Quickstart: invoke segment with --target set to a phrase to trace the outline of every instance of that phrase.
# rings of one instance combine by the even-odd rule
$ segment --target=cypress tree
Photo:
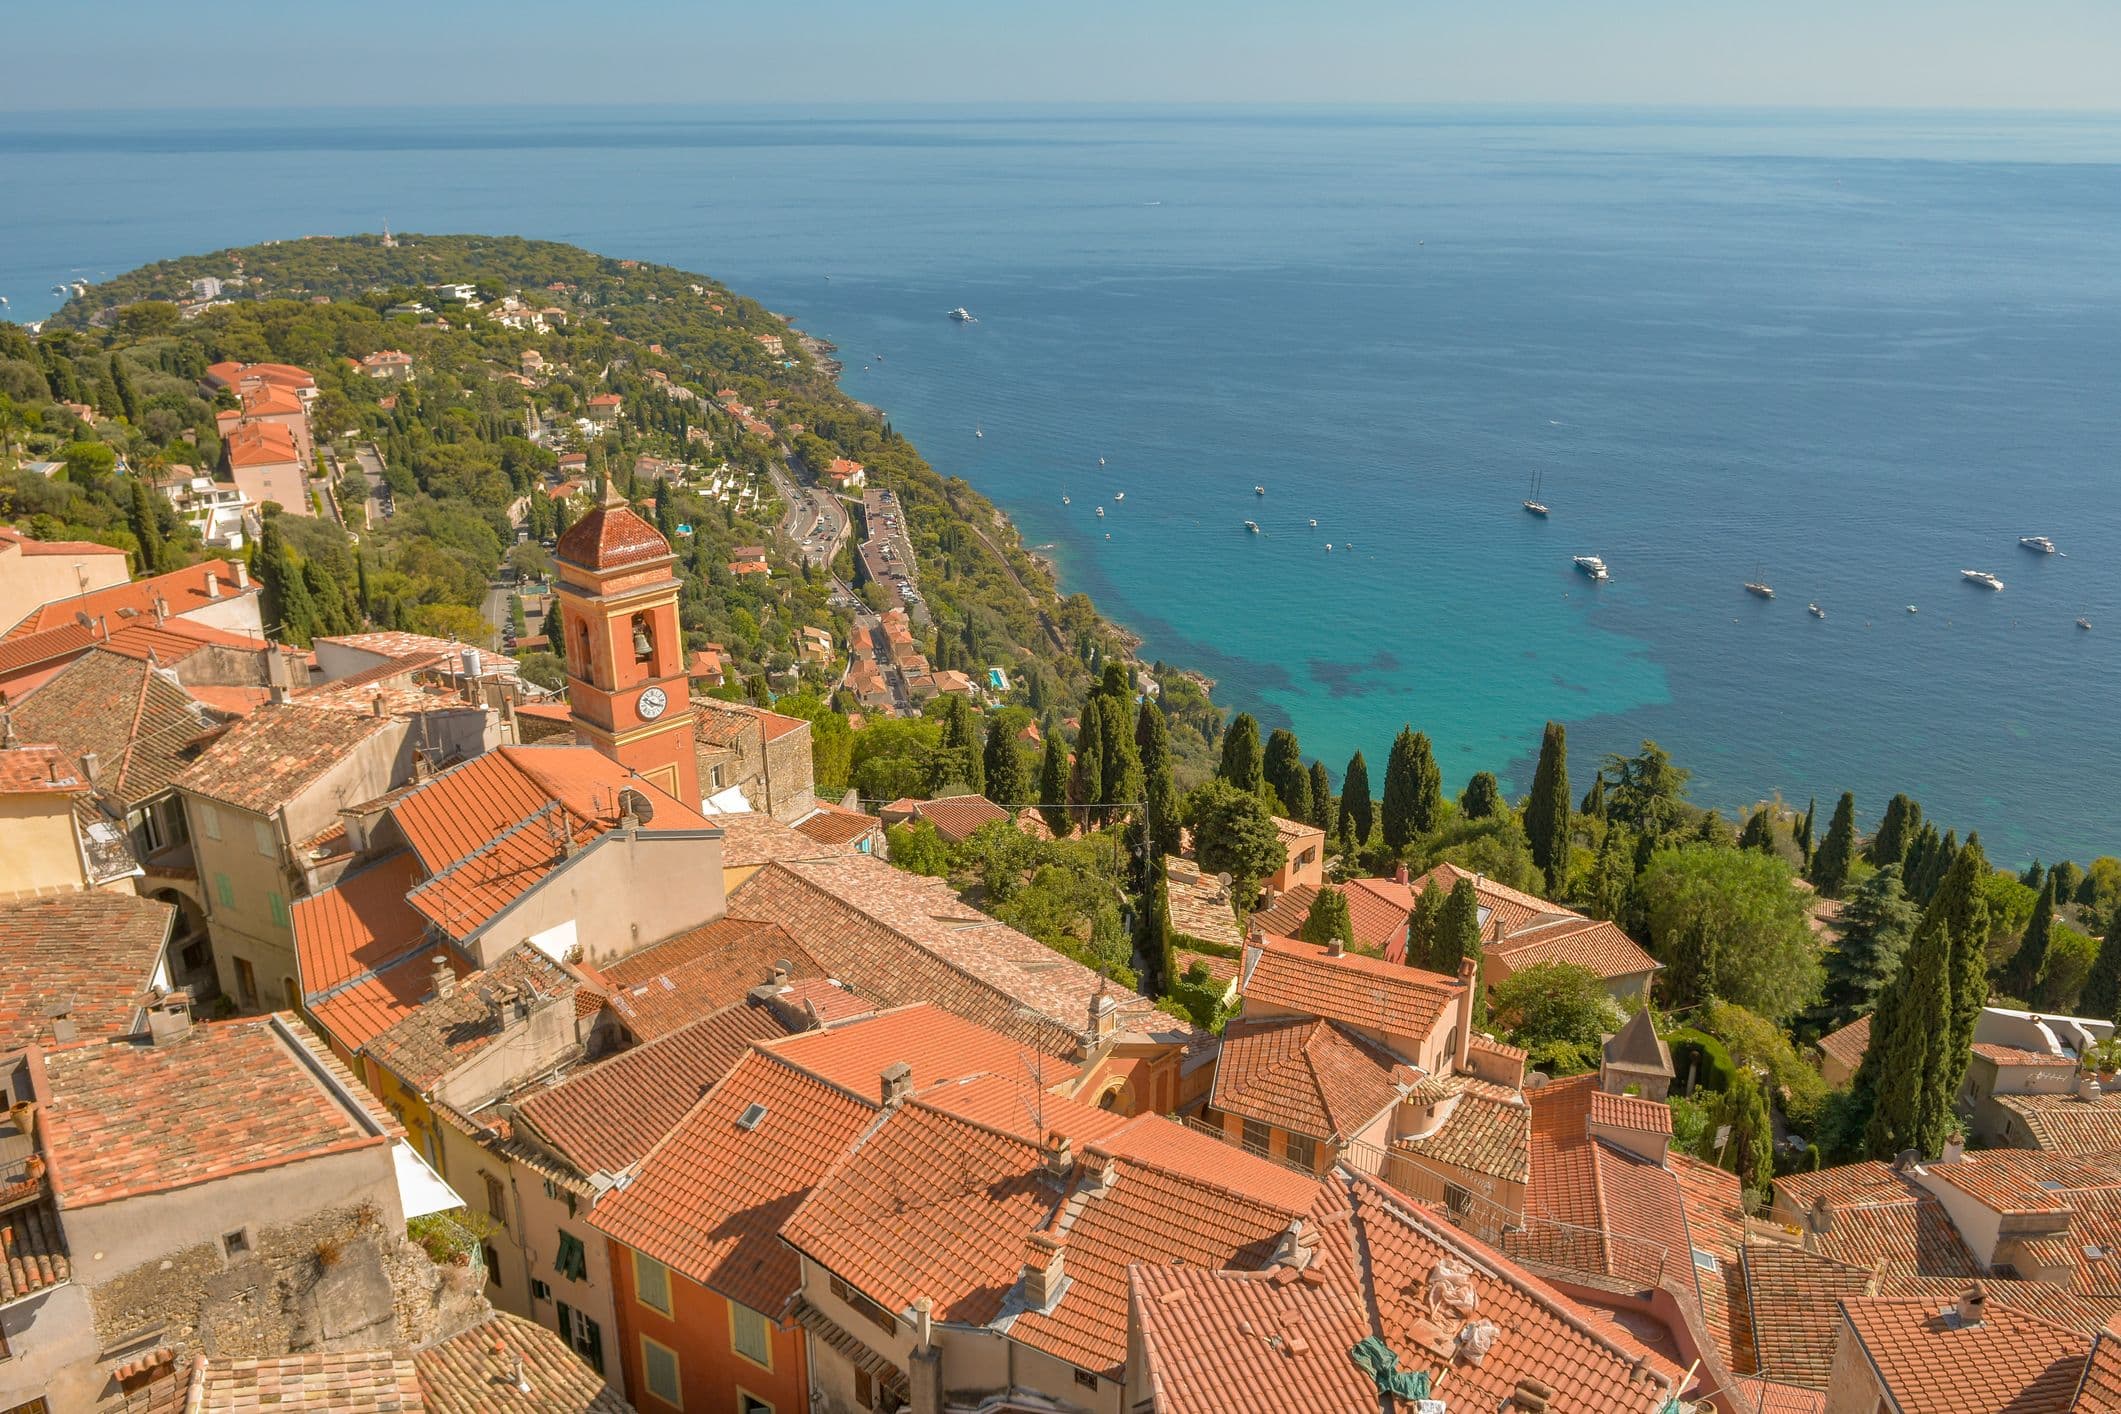
[[[1148,860],[1149,885],[1137,905],[1133,943],[1135,955],[1141,967],[1144,988],[1151,996],[1164,997],[1178,979],[1174,938],[1169,916],[1168,877],[1163,855],[1153,853]]]
[[[365,555],[357,549],[355,553],[357,588],[357,600],[363,621],[373,619],[373,607]]]
[[[138,407],[131,380],[119,355],[114,351],[110,356],[109,365],[110,380],[118,403],[116,411],[120,411],[129,422],[138,422]]]
[[[1352,948],[1355,942],[1348,905],[1343,890],[1327,884],[1316,891],[1298,936],[1304,941],[1323,945],[1337,936],[1345,947]]]
[[[1443,801],[1441,771],[1435,759],[1431,742],[1425,733],[1415,733],[1415,792],[1412,812],[1409,818],[1411,829],[1410,840],[1426,834],[1441,824]]]
[[[1929,1157],[1940,1151],[1943,1135],[1941,1123],[1932,1137],[1932,1117],[1939,1109],[1934,1097],[1944,1074],[1943,1050],[1949,1045],[1951,1005],[1951,944],[1942,910],[1934,906],[1926,913],[1912,941],[1890,1019],[1883,1006],[1874,1018],[1871,1042],[1864,1066],[1874,1085],[1875,1102],[1864,1140],[1872,1157],[1886,1160],[1906,1148],[1914,1148]]]
[[[160,572],[163,562],[163,540],[151,492],[143,479],[135,477],[132,482],[128,520],[139,546],[139,570],[142,575],[151,575]]]
[[[2046,886],[2047,872],[2041,861],[2035,858],[2019,876],[2019,881],[2027,887],[2037,892]]]
[[[1393,744],[1388,760],[1383,797],[1382,824],[1385,843],[1395,854],[1436,826],[1441,810],[1441,779],[1429,738],[1404,725]]]
[[[1060,733],[1056,732],[1046,738],[1040,774],[1039,795],[1040,813],[1050,831],[1058,838],[1066,838],[1071,828],[1066,751],[1062,745]]]
[[[1102,719],[1100,735],[1102,753],[1099,773],[1101,802],[1111,808],[1122,807],[1142,799],[1143,785],[1142,769],[1127,716],[1128,700],[1100,693],[1093,705]]]
[[[1565,726],[1550,720],[1545,727],[1530,795],[1525,808],[1524,825],[1533,861],[1545,875],[1549,894],[1558,894],[1567,879],[1571,841]],[[1602,775],[1596,779],[1584,804],[1584,813],[1593,814],[1591,796],[1595,796],[1598,813],[1603,812]]]
[[[1257,793],[1264,782],[1264,765],[1257,721],[1249,713],[1239,713],[1231,722],[1224,735],[1218,776],[1241,790]]]
[[[2052,884],[2044,878],[2035,908],[2018,947],[2007,964],[2000,979],[2003,989],[2008,995],[2023,1000],[2031,998],[2040,977],[2050,944],[2056,900]]]
[[[1459,798],[1460,813],[1467,819],[1481,819],[1492,818],[1501,812],[1503,805],[1499,782],[1493,773],[1484,771],[1473,774]]]
[[[1448,893],[1433,881],[1416,896],[1408,927],[1405,960],[1409,966],[1425,969],[1432,967],[1437,945],[1441,917]]]
[[[1608,921],[1620,921],[1626,913],[1635,875],[1632,853],[1633,842],[1626,828],[1616,824],[1608,826],[1592,866],[1586,889],[1585,906],[1591,916]]]
[[[1815,838],[1816,796],[1809,799],[1807,809],[1800,822],[1795,833],[1795,841],[1800,857],[1800,866],[1809,871],[1813,854]]]
[[[1942,843],[1932,822],[1923,821],[1912,835],[1905,853],[1901,870],[1903,885],[1910,899],[1919,905],[1927,901],[1922,889],[1932,856]]]
[[[1080,812],[1086,831],[1102,824],[1104,817],[1101,794],[1104,753],[1102,738],[1104,717],[1095,708],[1095,698],[1083,705],[1077,736],[1074,767],[1073,798],[1083,808]]]
[[[1268,736],[1264,752],[1263,770],[1266,783],[1277,795],[1282,816],[1305,822],[1311,819],[1310,779],[1305,769],[1298,740],[1294,733],[1286,729],[1275,729]]]
[[[1103,665],[1097,690],[1098,695],[1108,696],[1123,703],[1129,701],[1133,695],[1127,664],[1115,659]]]
[[[1940,843],[1928,853],[1919,890],[1910,890],[1925,907],[1933,900],[1944,879],[1960,852],[1955,830],[1948,830]]]
[[[1726,1098],[1726,1112],[1732,1128],[1732,1168],[1746,1190],[1764,1190],[1773,1176],[1773,1139],[1768,1104],[1764,1088],[1750,1069],[1740,1067]]]
[[[1321,761],[1313,761],[1310,768],[1310,806],[1309,823],[1322,830],[1332,829],[1334,823],[1333,815],[1335,803],[1328,771]]]
[[[1605,785],[1603,773],[1594,774],[1593,782],[1579,806],[1579,813],[1588,817],[1602,820],[1606,818]]]
[[[1896,793],[1890,800],[1868,849],[1866,856],[1871,864],[1881,869],[1890,865],[1904,865],[1908,851],[1919,829],[1921,821],[1920,807],[1906,793]]]
[[[307,647],[317,631],[316,613],[301,572],[284,540],[275,516],[265,518],[254,552],[254,568],[260,583],[264,614],[284,642]]]
[[[1157,699],[1144,694],[1136,723],[1135,738],[1144,785],[1145,808],[1143,827],[1144,845],[1160,866],[1162,858],[1178,853],[1180,845],[1180,811],[1178,793],[1172,778],[1167,726],[1163,711]]]
[[[1013,738],[997,715],[988,722],[983,757],[985,793],[989,799],[1012,810],[1029,803],[1031,791],[1023,763]]]
[[[1696,827],[1695,836],[1702,843],[1720,848],[1730,847],[1733,841],[1730,827],[1714,809],[1704,811]]]
[[[1352,756],[1344,773],[1335,832],[1351,841],[1358,848],[1367,841],[1373,822],[1374,803],[1371,795],[1366,762],[1358,749]]]
[[[1478,895],[1472,880],[1461,876],[1453,886],[1440,911],[1435,946],[1432,958],[1432,969],[1447,975],[1456,975],[1460,961],[1469,957],[1477,958],[1480,951],[1480,929]]]
[[[1941,906],[1952,949],[1950,983],[1952,991],[1950,1038],[1943,1059],[1944,1071],[1936,1105],[1945,1125],[1970,1062],[1974,1031],[1989,992],[1987,945],[1990,930],[1988,910],[1980,888],[1989,868],[1977,834],[1970,834],[1942,880],[1932,905]]]
[[[2058,862],[2047,871],[2055,884],[2055,892],[2058,903],[2065,904],[2076,900],[2077,893],[2083,879],[2083,873],[2072,861],[2065,859]]]
[[[1855,856],[1854,794],[1845,791],[1837,805],[1827,833],[1812,864],[1811,879],[1821,895],[1830,898],[1839,898],[1848,878]]]
[[[1772,853],[1774,846],[1772,815],[1767,806],[1762,806],[1750,816],[1738,840],[1739,848]]]
[[[2121,1010],[2121,913],[2117,913],[2098,949],[2077,1003],[2077,1011],[2082,1015],[2111,1019]]]

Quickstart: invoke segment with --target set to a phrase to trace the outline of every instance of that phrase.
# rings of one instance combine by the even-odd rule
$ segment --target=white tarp
[[[576,919],[567,919],[551,928],[528,936],[526,942],[555,961],[567,961],[578,945]]]
[[[751,813],[751,805],[739,786],[732,785],[703,800],[701,806],[702,813],[708,815]]]
[[[406,1141],[400,1140],[393,1144],[393,1157],[404,1216],[406,1220],[468,1206]]]

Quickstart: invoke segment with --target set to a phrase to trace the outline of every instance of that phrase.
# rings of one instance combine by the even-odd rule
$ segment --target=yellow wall
[[[86,884],[69,794],[25,794],[0,797],[0,899],[79,890]]]
[[[424,1098],[369,1057],[364,1057],[360,1072],[369,1090],[379,1098],[406,1130],[407,1140],[444,1179],[452,1182],[447,1153],[440,1135],[441,1128]],[[459,1193],[469,1202],[476,1202],[478,1197],[459,1188]]]

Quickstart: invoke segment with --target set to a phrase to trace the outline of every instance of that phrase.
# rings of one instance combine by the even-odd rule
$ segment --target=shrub
[[[1684,1091],[1691,1073],[1695,1087],[1720,1093],[1729,1089],[1735,1075],[1735,1068],[1725,1046],[1713,1036],[1692,1028],[1683,1028],[1666,1035],[1665,1039],[1672,1056],[1676,1086]]]

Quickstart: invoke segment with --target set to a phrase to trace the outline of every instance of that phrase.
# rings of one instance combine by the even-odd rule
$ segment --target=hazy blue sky
[[[179,5],[173,0],[16,1],[0,7],[8,57],[0,109],[541,101],[545,102],[846,100],[1568,102],[2121,108],[2121,0],[1283,0],[1075,0],[1029,5],[1000,0],[655,0],[372,0],[359,4],[281,4],[264,11]]]

